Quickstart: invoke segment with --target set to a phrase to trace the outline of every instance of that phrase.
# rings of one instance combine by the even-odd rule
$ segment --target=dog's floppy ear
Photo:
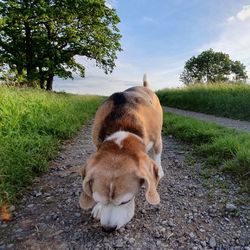
[[[160,200],[159,193],[158,195],[157,188],[158,184],[160,177],[159,179],[158,170],[158,166],[153,160],[149,159],[145,160],[145,157],[144,160],[140,160],[140,163],[139,168],[137,172],[137,176],[145,181],[146,185],[146,193],[145,195],[146,199],[150,204],[155,205],[159,204]]]
[[[81,174],[83,181],[82,185],[83,187],[83,191],[80,196],[79,200],[80,206],[81,208],[86,210],[92,207],[95,203],[94,199],[92,197],[92,186],[93,182],[92,175],[87,175],[86,177],[86,163],[81,169]]]
[[[95,202],[92,197],[89,196],[83,191],[81,194],[79,199],[80,207],[85,210],[92,208],[95,203]]]

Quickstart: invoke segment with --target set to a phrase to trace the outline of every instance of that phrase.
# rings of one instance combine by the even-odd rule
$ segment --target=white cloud
[[[249,18],[250,18],[250,5],[243,6],[243,9],[236,15],[239,20],[243,21]]]
[[[230,17],[230,20],[228,19],[227,25],[223,25],[224,29],[219,36],[209,43],[202,46],[199,50],[199,52],[203,51],[203,50],[211,48],[217,51],[221,51],[225,53],[228,53],[233,60],[238,60],[245,64],[248,72],[248,76],[250,77],[250,34],[250,19],[250,5],[242,7],[244,8],[234,16]]]
[[[106,3],[105,3],[108,8],[112,9],[116,9],[117,7],[118,1],[116,0],[107,0]]]
[[[236,19],[234,16],[230,16],[232,17],[229,17],[227,21],[228,21],[228,23],[234,22]]]
[[[250,18],[250,5],[246,5],[237,13],[235,14],[237,15],[229,17],[228,20],[229,24],[231,22],[237,21],[235,20],[244,21]]]
[[[69,80],[56,79],[54,88],[58,91],[61,90],[72,93],[87,94],[109,95],[115,92],[122,91],[130,87],[143,85],[142,84],[143,73],[147,73],[149,84],[151,89],[156,90],[168,87],[177,87],[182,85],[179,81],[179,76],[184,67],[185,60],[191,56],[192,56],[193,52],[187,53],[189,54],[174,57],[144,58],[140,58],[135,61],[135,59],[131,60],[121,55],[116,62],[116,67],[111,75],[104,74],[102,70],[95,67],[95,63],[83,57],[78,57],[77,61],[81,62],[86,68],[86,78],[80,78],[77,75],[73,81]]]
[[[147,23],[156,24],[159,22],[157,20],[151,17],[145,16],[142,18],[142,23]]]

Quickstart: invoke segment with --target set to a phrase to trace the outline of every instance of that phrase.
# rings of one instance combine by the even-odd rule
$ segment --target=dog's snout
[[[114,226],[110,227],[111,226],[102,226],[102,230],[105,232],[110,233],[116,230],[117,226],[112,227]]]

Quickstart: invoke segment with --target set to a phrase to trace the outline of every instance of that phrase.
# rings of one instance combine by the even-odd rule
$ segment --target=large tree
[[[246,68],[241,62],[237,61],[232,61],[229,56],[230,55],[220,52],[216,52],[211,49],[203,52],[196,57],[194,56],[189,59],[185,64],[184,70],[180,77],[180,78],[184,84],[188,85],[196,83],[204,83],[221,81],[225,82],[226,81],[245,81],[247,78]]]
[[[83,78],[85,69],[83,65],[79,64],[76,60],[75,55],[84,56],[95,61],[97,66],[103,69],[105,73],[111,73],[115,65],[116,53],[121,50],[120,41],[121,36],[117,27],[120,20],[114,9],[107,7],[104,0],[2,0],[0,3],[0,64],[8,65],[9,69],[19,75],[25,74],[27,83],[32,85],[38,81],[41,87],[51,91],[54,76],[58,76],[64,78],[72,78],[72,72],[79,73]]]

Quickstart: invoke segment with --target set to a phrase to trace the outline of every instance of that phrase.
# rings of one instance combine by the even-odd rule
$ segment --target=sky
[[[118,57],[116,61],[116,67],[111,75],[107,75],[100,69],[95,67],[95,63],[82,57],[77,57],[77,60],[85,65],[86,69],[86,77],[82,78],[75,76],[73,81],[56,78],[54,85],[54,90],[82,94],[90,94],[109,95],[115,92],[122,91],[130,87],[142,84],[143,73],[147,73],[147,77],[151,88],[154,90],[165,88],[174,88],[182,86],[179,77],[184,67],[185,63],[190,57],[195,56],[209,48],[229,54],[232,60],[239,60],[246,65],[249,77],[250,77],[250,0],[173,0],[108,0],[106,5],[111,8],[115,8],[121,21],[118,26],[122,35],[121,44],[123,51],[118,53]]]

